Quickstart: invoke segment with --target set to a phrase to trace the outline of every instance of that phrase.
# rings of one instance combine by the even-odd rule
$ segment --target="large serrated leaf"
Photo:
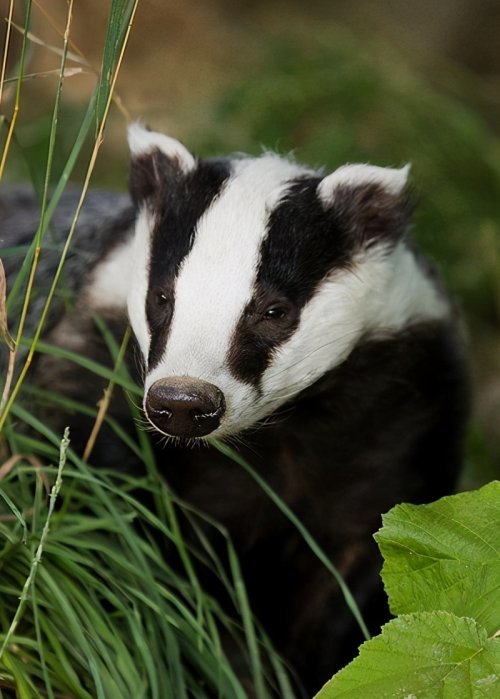
[[[500,640],[489,638],[486,631],[472,619],[458,617],[448,612],[438,611],[405,615],[388,623],[382,630],[382,634],[361,645],[359,657],[331,679],[317,695],[315,699],[474,699],[496,698],[500,697]]]
[[[398,505],[383,517],[383,528],[375,536],[384,558],[382,576],[389,599],[391,611],[396,614],[442,609],[460,616],[474,617],[491,635],[500,628],[500,482],[492,482],[479,490],[447,497],[429,505]]]

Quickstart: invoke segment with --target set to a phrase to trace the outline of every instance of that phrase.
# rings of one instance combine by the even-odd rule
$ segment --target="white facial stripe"
[[[149,352],[150,334],[146,318],[146,299],[148,287],[148,279],[150,248],[150,238],[153,225],[152,217],[144,207],[138,214],[135,234],[131,248],[131,259],[130,272],[124,280],[128,287],[127,300],[128,313],[131,324],[144,357],[147,358]]]
[[[359,259],[354,270],[335,273],[325,281],[302,311],[300,325],[291,338],[279,350],[263,376],[261,386],[265,403],[259,408],[263,416],[271,412],[345,360],[363,334],[377,335],[403,328],[413,321],[447,318],[450,311],[448,303],[437,291],[404,244],[400,243],[388,256],[382,246],[378,251],[372,250]]]
[[[385,271],[378,271],[374,265],[370,272],[372,279],[372,288],[376,290],[379,274],[381,281],[380,292],[371,294],[367,307],[366,320],[367,329],[373,332],[398,330],[416,321],[429,321],[443,319],[450,315],[450,306],[447,298],[441,294],[417,261],[414,254],[408,249],[404,242],[400,242],[394,249],[385,263],[383,259],[378,263]],[[371,259],[365,265],[371,269]]]
[[[93,271],[89,285],[86,290],[87,297],[89,305],[95,310],[106,309],[125,309],[126,307],[132,261],[133,257],[132,253],[133,239],[131,235],[126,241],[110,251],[101,263],[97,265]]]
[[[199,221],[193,248],[182,263],[175,286],[175,306],[166,350],[162,359],[147,378],[146,389],[157,379],[174,375],[190,375],[213,383],[235,381],[229,374],[226,364],[233,334],[243,310],[252,297],[256,274],[260,247],[265,234],[268,215],[283,194],[288,180],[304,172],[295,164],[270,154],[258,159],[235,161],[233,173],[220,194]],[[240,384],[246,394],[249,388]]]

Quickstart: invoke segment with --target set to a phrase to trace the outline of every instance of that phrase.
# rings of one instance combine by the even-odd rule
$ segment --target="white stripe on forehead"
[[[148,378],[147,387],[156,379],[169,375],[190,375],[214,381],[226,360],[233,333],[244,308],[252,297],[261,243],[265,236],[268,216],[286,190],[289,180],[309,171],[290,161],[284,160],[274,155],[265,155],[260,158],[236,160],[232,164],[232,174],[218,197],[199,220],[192,249],[181,265],[175,286],[175,307],[165,354]]]

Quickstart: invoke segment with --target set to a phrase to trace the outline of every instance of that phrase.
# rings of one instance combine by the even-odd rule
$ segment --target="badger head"
[[[440,317],[448,307],[403,240],[408,223],[408,206],[405,191],[408,169],[390,169],[364,165],[346,165],[327,175],[273,154],[225,159],[197,159],[178,141],[135,124],[128,130],[132,161],[129,187],[138,210],[128,291],[128,311],[146,366],[144,409],[148,420],[163,434],[186,439],[232,435],[257,424],[342,362],[360,341],[369,334],[394,331],[419,318]]]

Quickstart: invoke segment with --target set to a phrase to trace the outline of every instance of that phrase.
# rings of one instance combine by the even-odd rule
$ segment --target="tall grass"
[[[42,171],[32,172],[40,203],[39,225],[27,250],[2,250],[3,255],[24,253],[24,261],[10,289],[6,309],[9,329],[0,315],[0,331],[8,341],[2,347],[6,356],[0,429],[0,552],[0,697],[170,698],[268,698],[273,688],[284,699],[295,698],[287,670],[252,616],[236,554],[224,528],[178,501],[157,473],[153,450],[144,431],[128,434],[107,412],[105,400],[99,409],[29,385],[29,369],[37,354],[50,354],[88,369],[108,381],[108,397],[119,388],[128,392],[131,413],[137,416],[134,401],[142,394],[123,366],[123,349],[101,325],[112,359],[112,368],[47,343],[42,337],[55,297],[62,292],[62,275],[80,210],[94,170],[115,94],[116,84],[138,0],[112,0],[101,66],[84,112],[68,129],[63,91],[78,57],[71,42],[72,1],[61,36],[57,76],[52,79],[53,100]],[[366,160],[394,166],[413,159],[416,176],[424,192],[418,228],[424,244],[436,258],[452,260],[443,271],[474,322],[495,324],[499,316],[497,266],[464,269],[463,259],[472,257],[472,229],[479,219],[478,241],[488,238],[486,257],[498,247],[497,198],[500,170],[499,145],[479,117],[453,97],[438,94],[402,68],[393,71],[394,62],[382,52],[376,62],[345,37],[316,36],[273,40],[262,70],[232,89],[207,117],[205,137],[197,139],[201,151],[258,150],[261,144],[286,150],[299,146],[302,158],[334,167],[343,161]],[[46,425],[30,409],[35,402],[49,403],[71,414],[93,419],[96,432],[103,421],[145,467],[143,476],[92,468],[92,435],[83,458]],[[0,93],[10,98],[0,116],[1,171],[24,150],[16,141],[29,63],[30,41],[27,33],[36,4],[26,0],[21,48],[14,70],[2,72]],[[38,315],[32,323],[37,264],[50,243],[46,234],[67,183],[76,169],[84,173],[80,196],[56,272]],[[216,576],[229,602],[223,606],[205,592],[198,572],[206,569]],[[325,557],[308,532],[264,482],[259,483],[294,524],[320,560]],[[229,642],[239,649],[245,671],[237,674],[226,652]],[[63,165],[59,162],[58,149],[67,131],[76,134]],[[362,629],[365,624],[340,578],[346,600]],[[207,526],[222,545],[224,562],[206,534]],[[217,445],[242,468],[250,469],[232,450]],[[441,194],[435,201],[424,191],[437,185]],[[189,529],[189,539],[183,536],[180,521]],[[34,167],[28,151],[28,171]]]
[[[42,339],[56,294],[61,291],[62,273],[104,135],[116,84],[138,0],[111,0],[108,29],[102,52],[102,65],[68,157],[58,175],[54,166],[59,141],[65,81],[72,74],[67,62],[79,57],[71,50],[72,0],[70,0],[59,53],[60,60],[42,176],[36,175],[40,205],[39,225],[27,250],[3,249],[3,255],[25,255],[6,302],[0,297],[2,329],[9,355],[4,378],[0,419],[2,454],[8,457],[0,473],[0,697],[3,689],[20,697],[175,698],[214,697],[267,699],[272,694],[288,699],[295,698],[288,671],[253,616],[235,550],[224,528],[175,498],[157,472],[153,451],[144,431],[129,434],[106,411],[116,385],[128,393],[131,413],[138,418],[134,402],[141,392],[122,365],[130,331],[126,331],[120,346],[102,322],[97,321],[112,358],[112,369],[69,350],[52,346]],[[25,382],[34,358],[43,352],[71,361],[109,381],[104,397],[97,409]],[[87,158],[83,183],[51,283],[35,318],[31,309],[38,294],[36,275],[54,213],[75,167]],[[144,467],[144,476],[91,467],[93,444],[104,421]],[[91,418],[94,425],[82,456],[71,448],[71,436],[56,434],[31,410],[33,404],[47,403],[62,411]],[[355,602],[335,569],[299,520],[234,451],[214,445],[253,475],[339,582],[346,599],[366,637],[366,628]],[[32,6],[28,1],[12,111],[4,120],[3,164],[11,150],[22,105]],[[225,599],[223,606],[206,592],[198,575],[208,568],[217,577]],[[238,649],[238,674],[226,654],[227,648]],[[211,542],[215,532],[224,552],[222,558]],[[179,518],[191,532],[186,540]]]
[[[63,35],[41,188],[39,224],[5,303],[2,297],[2,334],[9,339],[3,382],[1,455],[7,458],[0,470],[0,696],[35,697],[72,697],[112,699],[151,697],[157,699],[213,696],[242,699],[251,691],[260,699],[270,696],[271,687],[284,697],[294,698],[285,667],[252,617],[237,557],[225,530],[177,501],[156,471],[153,452],[144,433],[129,434],[106,413],[106,401],[97,409],[30,386],[25,381],[36,353],[47,352],[70,359],[108,379],[108,399],[116,383],[136,397],[142,391],[131,380],[122,364],[127,337],[119,348],[108,338],[115,368],[110,370],[78,355],[46,344],[42,337],[104,135],[116,83],[138,0],[111,0],[108,29],[102,52],[102,65],[68,158],[59,176],[55,176],[54,165],[70,51],[73,4],[70,0]],[[76,165],[86,158],[85,175],[68,235],[60,252],[58,267],[34,325],[29,312],[36,290],[36,272],[54,212]],[[104,420],[146,466],[143,477],[91,467],[92,442]],[[31,412],[33,401],[51,402],[61,410],[92,417],[95,426],[82,459],[71,447],[71,437],[55,434]],[[9,113],[4,113],[2,123],[2,167],[12,155],[25,81],[32,2],[27,0],[20,57],[15,68],[16,86]],[[205,592],[196,572],[207,567],[217,576],[229,602],[223,607]],[[243,659],[245,681],[235,672],[225,650],[229,637]],[[226,569],[204,532],[207,526],[216,531],[230,566]],[[192,531],[188,544],[181,531],[179,515]],[[12,84],[12,77],[2,72],[2,88]],[[3,254],[17,254],[18,250],[3,250]]]
[[[260,658],[263,648],[281,666],[249,615],[241,577],[231,544],[222,530],[232,562],[230,579],[201,533],[199,550],[187,549],[179,533],[178,504],[159,479],[152,482],[118,473],[94,470],[69,449],[63,477],[62,502],[51,518],[50,535],[45,535],[50,512],[43,483],[32,465],[20,463],[4,478],[2,491],[8,498],[0,529],[4,543],[0,559],[1,623],[9,637],[0,659],[2,684],[20,689],[21,678],[31,688],[25,696],[124,697],[205,697],[210,690],[222,697],[244,697],[248,695],[224,653],[222,636],[228,635],[250,653],[254,684],[259,687],[258,696],[268,696],[267,682]],[[203,591],[194,574],[193,560],[215,567],[234,602],[235,614],[231,617]],[[15,414],[43,438],[52,446],[55,459],[60,439],[25,410],[16,405]],[[21,622],[10,635],[17,614],[19,593],[30,576],[43,544],[43,562],[29,593]],[[166,541],[181,554],[185,570],[177,571],[165,560]],[[156,497],[157,507],[152,511],[136,495],[146,490]],[[25,440],[16,435],[19,448],[33,451],[36,446],[32,437]],[[293,696],[283,679],[282,696]],[[55,468],[45,467],[44,474],[53,479]],[[196,515],[188,513],[195,531],[198,526]],[[12,503],[16,503],[17,513],[12,512]]]

